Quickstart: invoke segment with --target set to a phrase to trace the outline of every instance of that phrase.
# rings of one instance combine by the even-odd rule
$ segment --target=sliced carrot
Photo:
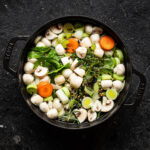
[[[78,40],[74,38],[72,38],[68,40],[69,42],[69,44],[67,44],[67,51],[70,53],[74,53],[79,45],[78,42]]]
[[[105,35],[101,37],[99,42],[102,49],[110,51],[108,50],[110,50],[115,46],[115,42],[112,38],[112,37]]]
[[[49,83],[45,81],[41,81],[37,86],[37,89],[40,96],[45,97],[51,96],[53,89],[52,85]]]

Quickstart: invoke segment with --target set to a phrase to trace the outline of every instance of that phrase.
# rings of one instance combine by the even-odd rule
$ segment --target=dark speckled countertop
[[[40,150],[79,149],[102,150],[150,150],[150,66],[150,49],[149,45],[150,41],[150,0],[131,0],[133,1],[113,0],[58,0],[0,0],[0,85],[0,150]],[[135,109],[137,110],[133,112],[131,108],[122,107],[117,114],[100,126],[98,126],[88,130],[78,131],[67,131],[52,127],[41,120],[28,108],[21,95],[18,85],[17,79],[15,78],[4,70],[2,61],[4,52],[10,38],[20,35],[30,35],[44,23],[52,19],[66,15],[86,15],[97,19],[108,25],[118,33],[119,33],[126,45],[133,65],[137,70],[145,75],[147,79],[147,84],[145,93],[140,105]],[[23,42],[19,42],[15,47],[10,65],[14,68],[17,68],[17,61],[19,57],[19,54],[25,44]],[[134,75],[133,78],[132,87],[129,94],[131,95],[138,85],[138,78]],[[134,101],[132,95],[128,101]]]

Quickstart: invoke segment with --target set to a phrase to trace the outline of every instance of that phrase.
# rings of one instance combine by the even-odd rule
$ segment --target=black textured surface
[[[135,150],[150,150],[150,94],[149,96],[150,88],[150,60],[149,62],[150,54],[149,44],[150,40],[150,10],[149,8],[150,4],[149,0],[134,0],[130,1],[112,0],[77,0],[73,1],[69,0],[47,0],[43,1],[29,0],[1,0],[0,3],[0,84],[1,82],[0,91],[0,150],[42,150],[53,149],[51,150],[66,149],[76,149],[109,150]],[[54,18],[63,16],[66,15],[86,15],[97,19],[107,24],[118,33],[127,46],[133,66],[147,77],[147,85],[143,100],[134,113],[131,108],[127,109],[124,107],[112,118],[101,126],[95,127],[89,130],[79,131],[68,131],[55,128],[47,124],[34,115],[30,109],[28,108],[19,91],[17,79],[12,76],[3,69],[2,59],[8,40],[13,37],[20,35],[30,35],[44,23]],[[15,68],[17,67],[17,60],[24,43],[20,41],[15,48],[13,54],[11,66]],[[132,86],[130,93],[134,92],[137,85],[138,78],[134,75]],[[130,97],[129,101],[134,101],[134,97]]]

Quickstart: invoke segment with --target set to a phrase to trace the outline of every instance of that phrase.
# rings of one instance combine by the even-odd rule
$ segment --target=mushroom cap
[[[99,27],[93,27],[93,29],[92,33],[102,34],[103,33],[103,29]]]
[[[70,69],[64,69],[62,73],[65,78],[70,78],[68,77],[72,74],[72,70]]]
[[[63,25],[61,24],[57,24],[59,25],[51,26],[50,29],[51,31],[56,34],[60,34],[63,30]]]
[[[39,95],[38,94],[34,94],[31,98],[31,102],[35,105],[39,106],[41,102],[42,103],[43,102],[43,98]]]
[[[36,45],[36,47],[45,47],[45,44],[43,42],[39,41]]]
[[[48,29],[46,32],[45,36],[48,40],[52,40],[57,38],[57,35],[54,33],[50,31],[52,30]]]
[[[103,97],[102,106],[101,111],[103,112],[107,112],[111,110],[114,106],[114,101],[113,100],[109,100],[105,97]]]
[[[125,66],[122,64],[118,64],[114,69],[114,73],[116,73],[118,75],[123,75],[125,72]]]
[[[40,106],[40,110],[46,113],[47,111],[48,113],[49,108],[48,104],[46,102],[42,102],[41,104],[40,102],[39,108]]]
[[[103,89],[107,89],[112,87],[112,80],[102,80],[101,83],[101,85]]]
[[[89,34],[91,34],[93,30],[93,29],[92,25],[88,24],[85,26],[85,32]]]
[[[54,78],[55,84],[60,85],[64,83],[65,81],[65,79],[63,75],[58,75]]]
[[[47,76],[43,77],[41,80],[40,78],[40,82],[43,81],[45,81],[49,83],[51,82],[51,80],[49,76]]]
[[[123,87],[123,83],[121,81],[117,80],[116,80],[114,81],[113,82],[113,87],[118,91],[122,89]]]
[[[79,67],[75,68],[74,72],[81,77],[83,77],[85,74],[85,70]]]
[[[62,105],[60,102],[61,101],[57,98],[55,98],[53,102],[53,106],[52,104],[53,108],[54,108],[58,110],[59,112],[61,110],[63,106]]]
[[[23,80],[25,84],[29,84],[33,82],[34,78],[31,74],[24,74],[23,76]]]
[[[83,31],[82,30],[78,30],[72,35],[78,39],[81,39],[82,37]]]
[[[76,50],[76,55],[80,58],[82,59],[86,57],[87,49],[88,48],[82,47],[78,47]]]
[[[45,45],[45,46],[49,46],[47,47],[51,46],[51,42],[46,38],[42,38],[41,42],[42,41]]]
[[[63,46],[61,45],[63,44],[58,44],[55,48],[56,51],[58,55],[62,55],[65,54],[65,50]]]
[[[30,62],[26,62],[28,63],[25,63],[24,67],[24,71],[29,74],[33,72],[34,72],[34,64]]]
[[[93,105],[92,107],[92,111],[100,112],[99,111],[101,110],[102,106],[101,102],[98,100],[96,100]]]
[[[97,113],[91,110],[88,110],[88,121],[90,122],[94,122],[92,121],[96,120],[97,116]]]
[[[51,119],[53,119],[57,118],[58,114],[57,109],[54,108],[50,109],[47,113],[47,117]]]
[[[34,74],[36,77],[42,78],[47,75],[48,71],[48,68],[46,67],[38,66],[35,71]]]
[[[36,58],[28,58],[28,62],[30,62],[34,64],[37,60]]]
[[[75,114],[81,124],[83,122],[87,119],[87,113],[86,109],[82,108],[81,108],[77,110],[76,110]]]

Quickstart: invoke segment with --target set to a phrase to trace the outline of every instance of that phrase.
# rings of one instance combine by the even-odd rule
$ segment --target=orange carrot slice
[[[112,37],[105,35],[101,37],[99,42],[102,49],[110,51],[108,50],[110,50],[115,46],[115,42],[112,38]]]
[[[51,96],[53,89],[52,85],[49,83],[45,81],[42,81],[38,84],[37,89],[40,96],[45,97]]]
[[[69,42],[69,44],[67,44],[67,51],[70,53],[74,53],[79,45],[78,40],[74,38],[72,38],[68,40]]]

